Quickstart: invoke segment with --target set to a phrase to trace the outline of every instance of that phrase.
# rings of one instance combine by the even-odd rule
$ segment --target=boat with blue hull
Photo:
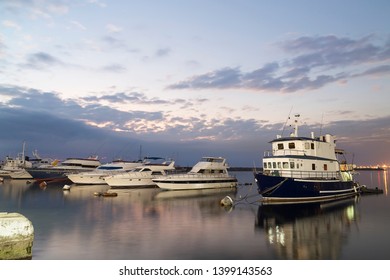
[[[68,176],[69,174],[82,172],[94,170],[101,165],[101,164],[97,156],[92,157],[84,158],[68,158],[62,162],[55,161],[50,164],[44,164],[37,167],[28,168],[26,169],[35,181],[57,181],[68,180]]]
[[[317,137],[312,132],[310,137],[300,137],[298,134],[298,114],[294,122],[294,131],[287,137],[278,136],[270,142],[273,150],[264,152],[263,163],[263,172],[254,171],[254,175],[263,203],[294,203],[333,200],[355,195],[360,194],[360,187],[353,179],[353,166],[346,163],[344,151],[336,148],[336,141],[334,136],[328,134]]]

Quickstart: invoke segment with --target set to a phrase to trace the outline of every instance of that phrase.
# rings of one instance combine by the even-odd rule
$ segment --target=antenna
[[[322,129],[323,125],[324,113],[322,113],[321,125],[320,126],[320,131],[319,135],[322,135]]]
[[[139,160],[142,160],[142,145],[140,145],[139,154]]]
[[[300,114],[295,114],[294,117],[295,117],[294,124],[294,131],[293,135],[294,137],[298,137],[298,129],[299,125],[298,123],[298,119],[300,116]]]
[[[282,131],[282,136],[283,134],[288,121],[290,118],[291,113],[293,108],[293,106],[292,106],[288,115],[288,117],[286,121],[283,126]]]

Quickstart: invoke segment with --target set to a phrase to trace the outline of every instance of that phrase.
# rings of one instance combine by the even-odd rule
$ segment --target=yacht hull
[[[28,173],[32,176],[34,180],[39,181],[44,181],[63,180],[68,180],[68,174],[72,173],[76,173],[86,171],[86,169],[69,169],[49,168],[34,168],[30,169],[27,169]]]
[[[258,187],[258,191],[262,196],[264,202],[307,202],[333,200],[359,194],[359,186],[353,181],[330,180],[302,179],[265,175],[261,173],[255,173],[254,176]]]
[[[204,179],[177,180],[170,178],[160,179],[154,180],[158,187],[165,190],[194,190],[207,189],[230,188],[235,188],[237,185],[237,178],[227,178],[223,179],[221,178],[217,179],[211,178]]]
[[[87,185],[105,185],[107,184],[104,179],[104,177],[109,176],[106,174],[92,174],[73,173],[75,174],[70,174],[67,176],[69,180],[71,180],[74,184]]]
[[[106,178],[105,181],[110,187],[112,189],[121,189],[142,188],[153,188],[158,186],[152,181],[152,178],[122,179],[111,179]]]

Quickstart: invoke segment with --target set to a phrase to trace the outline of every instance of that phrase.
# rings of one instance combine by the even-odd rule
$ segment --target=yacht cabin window
[[[294,162],[290,162],[290,168],[293,169],[295,168],[295,166]]]
[[[289,167],[288,163],[289,162],[283,162],[283,169],[288,169],[288,165]]]
[[[310,142],[306,142],[305,145],[305,149],[310,149],[314,150],[315,148],[314,142],[308,143]]]
[[[274,169],[276,169],[276,162],[273,162],[272,164]]]
[[[327,171],[328,169],[328,168],[327,164],[324,164],[324,170]]]
[[[279,151],[280,150],[284,149],[284,147],[283,143],[279,143],[278,146]]]
[[[294,142],[290,142],[288,145],[289,149],[295,149],[295,143]]]
[[[315,164],[313,162],[312,166],[312,170],[316,170]]]
[[[277,165],[278,169],[281,169],[281,162],[278,162]]]

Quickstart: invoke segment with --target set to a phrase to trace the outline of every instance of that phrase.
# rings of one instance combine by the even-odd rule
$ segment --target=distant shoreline
[[[262,171],[262,168],[256,167],[229,167],[228,170],[231,171],[249,171],[258,170]],[[176,167],[177,171],[189,172],[188,171],[193,167]]]
[[[371,171],[380,170],[380,171],[385,170],[384,168],[380,167],[357,167],[353,169],[356,170],[367,170]]]
[[[251,167],[230,167],[229,170],[232,171],[254,171],[252,170],[256,169],[254,170],[261,169],[263,168]]]

